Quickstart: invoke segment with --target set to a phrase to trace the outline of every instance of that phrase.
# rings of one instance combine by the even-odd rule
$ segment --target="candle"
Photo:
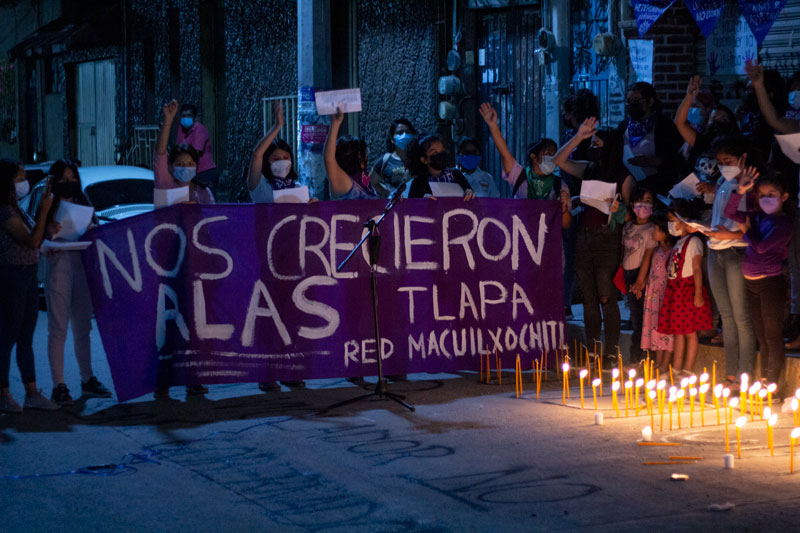
[[[705,371],[700,375],[699,380],[700,384],[707,382],[709,377],[707,373]]]
[[[750,387],[747,392],[747,400],[748,400],[751,422],[754,421],[754,403],[756,399],[756,394],[760,386],[760,382],[757,382]]]
[[[648,404],[648,409],[650,414],[651,420],[651,427],[654,427],[654,412],[655,410],[653,405],[653,401],[656,397],[656,390],[649,390],[647,394]]]
[[[774,441],[773,428],[777,421],[777,414],[771,414],[767,420],[768,442],[769,447],[771,456],[774,456]]]
[[[716,388],[716,360],[713,361],[712,370],[712,387]]]
[[[515,380],[516,396],[518,399],[522,391],[522,379],[521,362],[519,354],[517,354],[515,365]]]
[[[707,383],[703,383],[699,389],[700,398],[701,418],[701,427],[704,427],[704,414],[705,396],[711,386]]]
[[[672,409],[675,398],[674,394],[671,391],[668,399],[669,417],[669,428],[671,432],[673,428],[672,425]]]
[[[657,385],[658,397],[658,405],[660,417],[660,431],[663,431],[663,419],[665,394],[666,380],[660,380]]]
[[[674,384],[672,368],[671,363],[668,367],[669,373],[670,382],[670,386],[674,386]]]
[[[744,416],[746,409],[746,396],[749,385],[749,377],[747,373],[742,373],[740,379],[740,399],[739,404],[740,410],[740,414]]]
[[[717,416],[717,425],[720,425],[719,399],[722,396],[723,388],[721,384],[717,384],[719,385],[714,386],[714,402],[716,410]]]
[[[768,393],[766,389],[767,388],[763,388],[758,391],[758,409],[760,418],[763,419],[768,418],[764,416],[764,409],[763,404],[766,397]]]
[[[634,377],[635,379],[637,373],[635,369],[629,369],[628,374],[630,380],[634,380]]]
[[[617,417],[618,418],[620,417],[619,413],[619,409],[617,397],[617,392],[621,384],[615,380],[612,384],[612,408],[615,409]]]
[[[633,382],[629,380],[625,383],[626,404],[625,405],[625,416],[628,417],[629,400],[629,396],[632,396],[632,392]]]
[[[639,408],[639,392],[640,388],[644,385],[645,380],[642,378],[640,378],[636,380],[635,385],[635,410],[636,416],[638,416]]]
[[[730,412],[730,420],[726,411],[725,416],[725,451],[729,453],[729,432],[728,428],[729,422],[733,422],[732,421],[733,410],[738,402],[738,398],[733,398],[731,399],[729,408]],[[724,390],[723,392],[724,398],[727,406],[727,395],[724,395]]]
[[[676,396],[677,398],[677,403],[678,409],[677,407],[678,417],[678,429],[681,429],[682,425],[681,423],[681,419],[683,404],[683,400],[685,396],[685,392],[683,389],[679,389]]]
[[[736,422],[737,447],[737,458],[741,458],[741,428],[745,425],[747,420],[745,416],[740,416]]]
[[[794,446],[798,437],[800,437],[800,428],[795,427],[792,431],[790,435],[790,473],[793,473],[793,452]]]
[[[595,410],[599,409],[598,408],[597,401],[597,388],[600,384],[601,380],[599,378],[595,378],[592,382],[593,393],[594,405]]]
[[[776,391],[777,387],[777,383],[770,383],[767,388],[768,396],[768,406],[771,410],[772,406],[772,394]]]
[[[495,350],[496,368],[497,372],[498,384],[500,385],[502,384],[501,377],[501,368],[500,357],[498,353],[496,347]]]
[[[724,464],[726,469],[733,469],[734,467],[734,456],[731,454],[725,454],[724,457]]]
[[[580,388],[580,393],[581,409],[585,408],[584,407],[584,379],[588,374],[588,369],[582,369],[579,374]]]
[[[603,425],[604,423],[604,417],[603,413],[599,412],[595,414],[595,425]]]
[[[569,363],[563,363],[562,367],[563,385],[562,404],[564,405],[566,404],[566,400],[568,396],[568,381]]]
[[[681,389],[685,389],[688,387],[689,383],[689,379],[687,378],[683,378],[680,382],[680,387]]]
[[[693,420],[694,408],[695,398],[698,392],[697,388],[693,387],[689,390],[690,400],[690,427],[693,427]]]

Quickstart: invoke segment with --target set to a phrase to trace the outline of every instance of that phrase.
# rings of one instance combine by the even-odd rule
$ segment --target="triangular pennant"
[[[685,4],[703,35],[707,37],[711,34],[718,21],[721,16],[725,2],[725,0],[683,0]]]
[[[785,5],[786,0],[753,1],[749,0],[738,0],[738,4],[741,12],[748,24],[756,40],[757,44],[761,44]]]
[[[634,15],[636,19],[638,31],[640,37],[645,35],[661,15],[673,4],[675,0],[632,0],[632,4],[634,11]]]

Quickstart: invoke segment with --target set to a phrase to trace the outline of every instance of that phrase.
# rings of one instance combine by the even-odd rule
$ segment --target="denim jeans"
[[[35,382],[34,358],[32,344],[34,331],[38,317],[38,302],[37,265],[0,265],[0,388],[7,388],[9,384],[9,377],[11,354],[12,349],[16,344],[16,355],[17,363],[23,383]]]
[[[632,292],[627,292],[627,300],[633,332],[632,334],[631,345],[629,356],[629,363],[635,363],[640,362],[643,356],[641,346],[642,329],[643,325],[644,299],[644,292],[641,298],[637,298]],[[639,269],[633,270],[624,270],[624,277],[625,283],[628,288],[635,283],[638,277]]]
[[[617,299],[618,292],[613,283],[613,278],[620,264],[621,235],[619,230],[612,232],[608,227],[580,227],[577,232],[575,265],[578,281],[583,297],[586,344],[591,350],[595,341],[601,340],[601,310],[605,329],[605,354],[617,353],[620,329],[620,314]]]
[[[726,360],[726,373],[730,376],[738,376],[745,372],[752,375],[755,352],[755,338],[750,317],[746,286],[741,265],[745,251],[745,247],[732,247],[724,250],[709,250],[708,259],[709,282],[722,319],[724,349]]]

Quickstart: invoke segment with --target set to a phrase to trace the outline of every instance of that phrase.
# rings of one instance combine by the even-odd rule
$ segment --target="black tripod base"
[[[405,396],[392,393],[393,392],[388,391],[388,386],[384,380],[379,380],[374,391],[370,393],[363,395],[334,404],[328,407],[326,410],[331,410],[374,397],[381,399],[391,400],[414,412],[416,408],[405,402]]]

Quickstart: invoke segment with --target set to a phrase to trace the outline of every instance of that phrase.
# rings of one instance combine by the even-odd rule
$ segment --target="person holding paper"
[[[409,120],[405,118],[398,118],[393,121],[389,128],[387,143],[387,151],[374,165],[370,173],[370,179],[373,186],[380,197],[387,198],[400,184],[408,179],[406,158],[408,146],[417,134],[417,131]]]
[[[159,189],[172,189],[189,186],[189,201],[201,204],[215,204],[214,196],[211,190],[197,178],[197,171],[200,158],[198,151],[188,144],[178,144],[168,150],[169,133],[178,110],[178,104],[177,100],[172,100],[163,106],[164,120],[160,128],[154,152],[153,166],[155,187]]]
[[[273,104],[273,114],[276,118],[275,124],[259,142],[252,153],[248,170],[247,186],[251,199],[254,203],[270,203],[274,201],[273,191],[288,189],[294,188],[297,175],[294,169],[294,159],[291,148],[287,142],[277,137],[284,124],[284,118],[282,104],[276,100]]]
[[[186,103],[180,106],[180,126],[177,133],[176,140],[177,145],[185,144],[194,147],[199,157],[197,164],[197,181],[210,189],[212,193],[216,193],[219,177],[213,157],[209,134],[207,128],[197,120],[198,110],[194,104]]]
[[[17,413],[24,410],[10,394],[9,377],[12,350],[16,347],[17,364],[26,393],[24,404],[25,409],[39,409],[52,410],[60,408],[48,399],[37,389],[33,348],[33,336],[39,313],[38,305],[39,301],[37,274],[39,258],[39,249],[44,239],[47,218],[53,204],[53,197],[49,180],[42,194],[35,222],[19,207],[18,200],[29,194],[30,186],[21,163],[10,159],[0,159],[0,412]]]
[[[64,349],[68,328],[71,323],[75,354],[80,372],[82,396],[107,398],[113,395],[95,376],[92,367],[90,334],[93,311],[90,293],[80,251],[53,251],[46,254],[45,296],[47,304],[48,324],[48,356],[53,384],[51,400],[58,405],[72,405],[73,401],[64,378]],[[91,205],[83,190],[77,165],[67,160],[58,160],[49,169],[54,197],[54,206],[50,214],[57,212],[58,206],[65,202],[87,206]],[[57,240],[62,225],[50,216],[47,229],[48,239]]]
[[[431,183],[455,184],[459,187],[465,201],[472,199],[475,195],[469,183],[462,173],[456,168],[448,166],[450,155],[444,146],[442,138],[434,134],[421,136],[413,141],[409,148],[408,161],[409,171],[413,179],[410,186],[408,198],[436,197],[432,190]]]
[[[526,166],[522,167],[511,153],[499,128],[497,113],[489,103],[483,103],[480,108],[481,115],[488,127],[495,145],[501,157],[503,168],[502,178],[512,187],[512,198],[519,198],[541,200],[557,200],[561,203],[562,213],[562,228],[569,228],[572,220],[572,207],[568,185],[555,173],[556,169],[554,158],[557,148],[555,141],[544,138],[528,146]]]
[[[624,203],[629,203],[635,182],[623,164],[623,136],[619,131],[608,129],[597,130],[597,119],[592,117],[582,123],[574,137],[561,147],[554,157],[554,162],[564,171],[582,180],[610,183],[621,199],[605,198],[609,214],[586,204],[577,230],[576,249],[576,267],[578,282],[582,292],[587,346],[593,346],[595,340],[601,341],[601,315],[605,328],[605,353],[615,357],[619,340],[620,316],[617,300],[617,290],[612,280],[620,265],[621,225],[625,218],[626,209]],[[586,139],[591,139],[592,161],[571,160],[569,154]]]
[[[480,147],[476,139],[469,137],[463,137],[459,144],[456,160],[457,168],[463,173],[477,197],[496,198],[500,198],[500,192],[493,176],[487,172],[480,168],[481,156],[481,152]]]
[[[715,191],[711,223],[712,232],[708,232],[708,255],[707,259],[709,283],[722,320],[722,324],[728,386],[733,386],[741,373],[751,374],[755,355],[755,339],[749,314],[745,281],[742,271],[742,262],[747,244],[743,239],[744,234],[739,228],[735,221],[725,216],[725,210],[732,194],[737,191],[740,176],[748,160],[748,143],[742,136],[717,138],[710,148],[716,155],[722,177]]]
[[[364,141],[354,136],[345,136],[338,139],[338,133],[344,118],[343,112],[340,110],[332,117],[332,122],[324,148],[324,159],[330,185],[331,195],[334,200],[372,199],[377,198],[377,193],[371,184],[370,178],[367,172],[367,147]]]
[[[618,129],[624,136],[624,161],[630,172],[640,184],[659,194],[666,194],[675,182],[680,173],[680,160],[676,157],[683,142],[672,120],[662,112],[662,105],[653,86],[646,82],[636,82],[629,88],[626,97],[627,118],[621,122]]]
[[[786,285],[782,265],[787,256],[789,243],[792,237],[792,219],[784,212],[783,205],[790,198],[783,181],[773,174],[759,177],[759,173],[751,166],[742,173],[737,193],[732,193],[724,214],[737,223],[748,245],[741,265],[748,294],[749,310],[754,330],[759,342],[761,358],[761,378],[767,382],[778,382],[785,358],[782,328],[786,295]],[[741,209],[743,203],[746,209]]]

